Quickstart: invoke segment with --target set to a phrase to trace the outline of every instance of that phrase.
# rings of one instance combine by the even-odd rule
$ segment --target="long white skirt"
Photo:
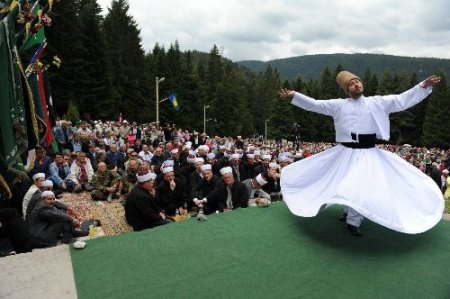
[[[431,228],[440,221],[444,208],[443,195],[434,181],[418,169],[395,154],[378,148],[362,149],[352,149],[339,145],[294,163],[282,169],[281,178],[281,188],[284,200],[293,214],[305,217],[311,217],[316,215],[323,204],[341,204],[351,207],[367,218],[388,228],[404,233],[414,234],[423,232]]]

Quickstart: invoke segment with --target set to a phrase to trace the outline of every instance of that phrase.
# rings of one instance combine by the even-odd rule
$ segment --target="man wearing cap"
[[[243,168],[247,178],[252,178],[256,177],[257,174],[255,169],[258,165],[255,161],[255,155],[251,153],[247,153],[246,155],[247,159],[246,160],[243,164]]]
[[[125,202],[125,216],[128,223],[132,226],[134,231],[138,231],[166,224],[172,222],[158,205],[155,198],[154,181],[156,177],[156,173],[146,172],[140,172],[137,176],[138,184],[129,194]]]
[[[40,192],[41,183],[46,180],[45,179],[45,174],[43,173],[37,173],[32,176],[33,181],[33,185],[30,186],[22,201],[22,215],[25,217],[28,205],[31,200],[32,196],[37,192],[41,193]]]
[[[191,196],[193,199],[194,204],[198,206],[202,205],[205,214],[210,214],[214,212],[219,209],[219,202],[223,196],[223,183],[220,178],[214,175],[212,169],[212,164],[205,164],[201,166],[202,174],[203,178],[193,189]]]
[[[413,234],[424,232],[440,221],[444,207],[443,196],[436,184],[427,176],[415,167],[396,155],[375,147],[376,139],[389,140],[390,134],[389,114],[405,110],[426,98],[432,91],[432,86],[438,84],[442,79],[437,76],[431,76],[407,91],[399,95],[375,96],[365,97],[363,84],[359,77],[347,71],[341,71],[337,76],[337,83],[350,97],[346,99],[316,100],[298,92],[282,89],[279,96],[292,99],[293,104],[303,109],[333,117],[338,145],[318,154],[284,167],[281,178],[281,187],[284,199],[291,211],[297,215],[307,217],[315,216],[323,204],[341,204],[347,207],[345,217],[349,232],[355,236],[360,236],[361,232],[359,227],[364,217],[396,231]]]
[[[40,242],[45,247],[56,246],[58,237],[62,234],[63,235],[62,242],[67,244],[73,241],[73,238],[85,236],[89,233],[78,230],[76,229],[80,227],[80,222],[75,218],[66,213],[66,211],[56,207],[55,194],[51,191],[44,191],[41,195],[41,201],[37,203],[29,216],[28,225],[30,233],[34,240]]]
[[[223,182],[222,189],[223,191],[221,200],[217,203],[220,211],[228,210],[232,210],[238,208],[246,208],[248,205],[249,193],[246,187],[240,182],[236,181],[233,175],[232,167],[225,167],[220,170],[222,177]]]
[[[242,182],[242,184],[246,187],[249,194],[249,200],[248,205],[251,206],[255,206],[257,203],[257,199],[260,198],[265,198],[269,204],[271,199],[270,195],[263,190],[262,187],[268,183],[269,179],[267,173],[261,173],[256,176],[257,177],[247,179]]]
[[[204,163],[204,159],[200,157],[196,157],[198,158],[195,158],[195,162],[194,167],[195,165],[195,171],[193,171],[189,176],[188,183],[189,189],[190,187],[189,192],[191,193],[193,189],[202,179],[202,171],[201,167]]]
[[[258,174],[261,173],[270,171],[269,170],[269,163],[271,162],[272,156],[269,154],[265,154],[261,156],[262,162],[260,165],[255,168],[255,172]]]
[[[38,190],[32,196],[27,206],[27,207],[26,211],[24,215],[24,218],[27,222],[28,217],[31,213],[31,212],[39,201],[41,200],[41,196],[42,192],[47,191],[53,191],[53,185],[52,181],[48,180],[43,180],[45,181],[42,181]]]
[[[442,172],[444,181],[443,183],[444,183],[443,189],[444,195],[444,199],[446,200],[450,200],[450,180],[449,171],[448,169],[444,169]]]
[[[163,179],[159,184],[156,189],[156,198],[159,205],[164,211],[167,215],[174,216],[176,213],[177,208],[179,213],[183,214],[185,205],[188,200],[188,193],[184,185],[183,180],[175,176],[174,169],[171,165],[162,169]]]

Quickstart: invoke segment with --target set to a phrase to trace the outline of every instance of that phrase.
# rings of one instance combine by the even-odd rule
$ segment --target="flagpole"
[[[163,82],[166,79],[163,77],[161,78],[155,77],[156,93],[156,122],[157,126],[159,123],[159,83]]]

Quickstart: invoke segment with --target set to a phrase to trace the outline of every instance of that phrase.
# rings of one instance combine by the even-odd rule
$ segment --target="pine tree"
[[[429,102],[426,112],[423,128],[422,143],[428,147],[450,148],[450,140],[448,137],[448,132],[450,132],[450,93],[445,75],[442,71],[438,71],[437,73],[442,79],[440,83],[433,87],[433,91],[428,100]]]
[[[140,31],[137,27],[136,21],[128,14],[129,6],[127,0],[113,0],[103,23],[103,31],[104,29],[107,44],[106,51],[108,59],[111,63],[112,67],[112,96],[114,104],[114,111],[115,115],[119,115],[119,111],[123,113],[124,117],[129,119],[147,121],[150,117],[147,112],[149,112],[151,104],[148,100],[150,96],[148,86],[154,81],[146,76],[144,52],[141,45]]]

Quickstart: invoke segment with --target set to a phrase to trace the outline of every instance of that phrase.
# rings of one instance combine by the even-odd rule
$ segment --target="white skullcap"
[[[46,181],[41,182],[41,187],[53,187],[53,182],[49,180],[44,180]]]
[[[173,167],[174,165],[174,160],[166,160],[164,161],[162,166],[165,167]]]
[[[207,155],[207,159],[215,159],[216,157],[217,156],[213,153],[208,153]]]
[[[226,149],[226,146],[222,145],[221,146],[220,144],[219,149]]]
[[[223,175],[227,173],[232,173],[232,168],[228,166],[226,167],[224,167],[220,169],[220,173]]]
[[[41,194],[41,198],[53,196],[51,197],[55,197],[55,194],[51,191],[43,191]]]
[[[288,156],[283,154],[284,155],[280,155],[278,158],[278,162],[280,163],[285,162],[290,158]]]
[[[253,154],[248,154],[246,155],[248,159],[254,159],[255,157],[255,155]]]
[[[33,175],[32,178],[34,180],[36,180],[40,178],[44,178],[45,180],[45,174],[43,173],[37,173]]]
[[[164,167],[162,170],[163,174],[170,173],[168,172],[173,172],[174,170],[174,168],[172,167]]]
[[[255,150],[254,153],[255,156],[257,156],[261,155],[261,151],[259,150]]]
[[[208,170],[212,170],[212,168],[211,164],[205,164],[201,166],[201,170],[203,171]]]
[[[272,169],[278,169],[279,165],[276,163],[272,162],[270,163],[269,164],[269,168]]]
[[[197,156],[193,155],[190,154],[187,158],[187,163],[195,163],[196,161],[196,157]]]
[[[265,160],[271,160],[271,155],[267,154],[266,154],[262,156],[262,159]]]
[[[179,152],[178,148],[175,148],[171,150],[172,155],[173,154],[177,154]]]
[[[263,185],[267,184],[267,180],[263,177],[261,173],[257,175],[255,179],[256,179],[256,180],[260,186],[265,186]]]
[[[234,160],[239,159],[242,157],[238,154],[232,154],[230,159],[236,159]]]
[[[197,157],[195,160],[196,164],[198,162],[204,163],[204,161],[205,163],[204,158],[200,157]]]
[[[138,173],[136,176],[138,180],[138,182],[142,183],[151,180],[155,180],[156,178],[156,174],[151,172],[146,172],[148,173]]]
[[[200,145],[198,148],[198,150],[205,151],[209,151],[209,147],[206,145]]]

